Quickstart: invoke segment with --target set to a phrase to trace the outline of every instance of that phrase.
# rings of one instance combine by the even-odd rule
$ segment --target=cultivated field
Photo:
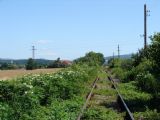
[[[5,80],[18,77],[28,74],[38,74],[49,73],[53,73],[58,71],[62,69],[59,68],[56,68],[52,69],[43,69],[29,70],[22,69],[16,70],[0,70],[0,80]]]

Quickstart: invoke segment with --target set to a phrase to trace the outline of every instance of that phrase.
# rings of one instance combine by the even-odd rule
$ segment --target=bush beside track
[[[77,117],[81,107],[85,101],[85,97],[90,89],[90,85],[93,81],[98,75],[101,70],[100,63],[98,60],[100,60],[100,56],[99,58],[92,61],[92,65],[84,61],[82,62],[77,62],[80,60],[76,60],[77,63],[74,64],[70,67],[53,74],[41,74],[29,75],[16,79],[8,81],[0,81],[0,120],[69,120],[75,120]],[[87,60],[92,59],[92,55],[96,55],[98,53],[91,52],[92,54],[91,56],[87,56]],[[101,61],[103,58],[101,56]]]

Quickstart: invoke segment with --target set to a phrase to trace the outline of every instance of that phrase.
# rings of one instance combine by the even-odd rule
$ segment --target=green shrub
[[[82,64],[86,64],[90,66],[99,66],[103,65],[105,61],[104,57],[102,53],[96,53],[92,51],[88,53],[85,53],[87,54],[83,57],[81,57],[75,60],[74,59],[74,63]]]
[[[143,112],[135,112],[134,115],[135,119],[137,120],[141,119],[146,120],[160,120],[160,112],[159,114],[155,108],[155,110],[151,110],[148,108]]]
[[[140,91],[138,89],[136,85],[137,83],[134,81],[127,83],[120,83],[118,86],[118,88],[125,101],[127,105],[130,109],[130,110],[135,111],[144,110],[146,105],[150,104],[149,100],[150,102],[152,98],[152,95],[148,93]]]
[[[92,107],[92,108],[86,110],[82,118],[80,119],[85,120],[123,120],[123,117],[119,114],[114,111],[115,110],[103,108],[102,107],[100,108],[96,107]]]
[[[128,71],[132,69],[133,65],[133,60],[131,59],[123,59],[122,58],[120,67],[123,69]]]
[[[113,72],[115,77],[118,78],[123,81],[123,80],[125,77],[125,73],[123,69],[118,67],[117,68],[113,68],[112,71]]]
[[[116,78],[119,78],[122,82],[126,82],[131,80],[127,78],[131,77],[129,76],[132,74],[130,73],[132,70],[132,63],[133,63],[131,59],[112,59],[111,61],[110,59],[109,67],[114,69],[112,69],[112,72]]]
[[[120,83],[118,86],[119,89],[121,94],[122,94],[126,101],[127,100],[132,100],[137,99],[150,100],[152,98],[151,94],[143,92],[138,90],[136,84],[137,84],[134,80],[133,82],[125,83]]]
[[[8,104],[0,102],[0,112],[1,110],[0,115],[0,119],[3,120],[11,120],[13,115],[13,110]]]
[[[137,84],[137,85],[141,90],[146,91],[150,93],[157,93],[157,84],[156,80],[153,75],[148,72],[142,72],[144,73],[139,73],[136,78]]]
[[[26,70],[32,70],[37,68],[37,64],[35,60],[31,58],[29,58],[26,64]]]
[[[145,59],[143,59],[141,63],[137,66],[135,67],[131,67],[133,68],[129,71],[126,71],[126,72],[123,82],[133,81],[137,79],[136,78],[138,74],[143,72],[148,71],[152,73],[153,72],[154,64],[152,61]]]
[[[14,80],[6,81],[0,81],[0,110],[4,113],[0,113],[0,120],[6,120],[10,119],[15,120],[55,120],[75,120],[85,99],[84,95],[86,95],[88,91],[90,83],[97,77],[102,68],[100,66],[104,61],[103,54],[91,52],[86,54],[87,55],[77,63],[79,64],[75,64],[68,68],[62,70],[54,74],[50,73],[51,74],[39,74],[41,75],[36,74],[32,75],[30,74]],[[27,69],[35,69],[35,60],[29,59],[26,66]]]
[[[114,68],[122,66],[121,65],[121,59],[119,59],[115,58],[117,59],[112,59],[109,64],[110,68]]]
[[[88,90],[87,85],[97,77],[100,67],[88,67],[88,65],[75,65],[71,67],[54,74],[50,73],[50,74],[31,75],[31,74],[25,76],[21,78],[18,78],[14,80],[6,81],[0,81],[0,102],[3,110],[3,114],[0,114],[0,119],[4,117],[7,119],[11,117],[13,120],[17,120],[22,119],[31,120],[35,119],[36,120],[43,119],[45,120],[45,116],[48,120],[53,120],[56,116],[56,119],[60,119],[64,118],[64,120],[71,119],[71,120],[76,118],[77,113],[82,105],[82,97]],[[38,115],[42,116],[40,117],[36,116]],[[42,110],[38,109],[42,108]],[[39,110],[39,112],[35,111]],[[10,113],[6,112],[10,111]],[[52,110],[52,114],[50,114],[51,112]],[[35,114],[33,113],[37,113],[37,115]]]

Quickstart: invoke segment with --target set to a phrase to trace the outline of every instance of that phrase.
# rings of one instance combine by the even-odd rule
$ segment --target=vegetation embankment
[[[50,73],[51,74],[42,74],[38,75],[38,74],[21,77],[14,80],[6,81],[0,81],[0,119],[5,120],[63,120],[75,120],[85,100],[85,97],[89,90],[89,86],[98,75],[101,70],[100,66],[104,60],[103,55],[98,53],[90,52],[84,57],[76,60],[72,66],[62,70],[54,74]]]
[[[118,85],[119,89],[131,111],[134,113],[134,117],[137,119],[141,118],[147,120],[159,120],[160,118],[160,103],[159,105],[160,97],[160,47],[160,33],[155,33],[151,38],[152,43],[146,47],[148,48],[139,50],[139,52],[133,55],[131,59],[111,59],[109,62],[109,69],[111,69],[112,73],[115,77],[120,79],[122,83]]]

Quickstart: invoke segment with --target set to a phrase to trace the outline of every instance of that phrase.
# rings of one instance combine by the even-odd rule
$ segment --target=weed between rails
[[[111,84],[110,81],[106,81],[106,75],[105,78],[99,80],[96,85],[97,85],[97,88],[93,90],[95,91],[93,93],[94,95],[89,103],[87,107],[87,109],[84,113],[82,120],[123,120],[124,118],[124,114],[126,113],[121,113],[117,104],[117,94],[115,90],[111,88]]]

